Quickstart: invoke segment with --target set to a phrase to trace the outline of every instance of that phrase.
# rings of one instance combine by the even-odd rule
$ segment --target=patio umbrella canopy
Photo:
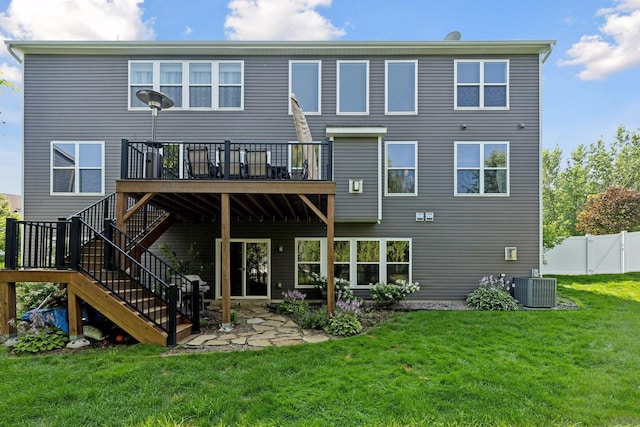
[[[302,148],[303,164],[305,174],[309,180],[315,180],[319,179],[319,175],[316,152],[316,146],[312,144],[313,140],[305,115],[299,103],[295,97],[295,95],[291,95],[291,106],[294,123],[298,140],[299,143],[303,144]]]

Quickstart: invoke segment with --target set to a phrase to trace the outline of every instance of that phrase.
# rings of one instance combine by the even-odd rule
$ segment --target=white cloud
[[[187,36],[192,34],[193,33],[193,29],[189,26],[186,26],[185,30],[183,32],[183,36]]]
[[[141,5],[144,0],[12,0],[6,11],[0,14],[0,28],[9,38],[20,39],[51,40],[147,40],[156,37],[152,28],[153,21],[142,22],[142,10]]]
[[[225,21],[225,27],[227,38],[234,40],[328,40],[340,37],[345,34],[344,29],[338,28],[315,10],[319,7],[330,7],[332,0],[231,0],[228,4],[230,12]]]
[[[22,81],[22,72],[21,68],[4,62],[0,64],[0,79],[6,80],[15,84],[20,84]]]
[[[560,61],[560,65],[577,65],[585,67],[578,75],[582,80],[589,80],[600,79],[612,74],[636,65],[640,65],[640,4],[640,0],[617,0],[615,6],[610,8],[600,9],[597,14],[605,17],[605,23],[599,29],[601,34],[591,35],[585,35],[566,52],[570,59]]]

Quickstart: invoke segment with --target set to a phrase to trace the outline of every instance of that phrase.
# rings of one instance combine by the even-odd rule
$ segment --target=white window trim
[[[510,110],[510,59],[493,59],[491,60],[454,60],[454,110]],[[506,86],[506,105],[502,107],[484,107],[484,86]],[[480,63],[480,76],[479,83],[466,83],[458,84],[457,75],[458,63]],[[471,107],[467,106],[459,107],[457,101],[458,86],[479,86],[479,107]],[[490,83],[488,84],[484,82],[484,63],[506,63],[506,83]]]
[[[379,241],[379,260],[377,264],[379,265],[379,280],[386,282],[387,273],[386,246],[388,241],[409,241],[409,259],[408,263],[391,263],[392,265],[401,264],[408,264],[409,283],[413,281],[412,277],[413,255],[413,245],[412,238],[401,237],[395,238],[338,237],[340,238],[334,238],[334,241],[349,241],[350,245],[349,276],[352,289],[369,289],[369,284],[363,285],[354,285],[353,280],[357,281],[357,268],[358,264],[357,257],[357,241]],[[320,275],[326,277],[327,271],[327,238],[309,237],[307,238],[295,238],[294,283],[295,289],[314,289],[314,286],[308,285],[298,285],[298,255],[297,250],[299,241],[320,241]]]
[[[385,60],[385,115],[418,115],[418,60]],[[388,84],[389,78],[389,72],[388,68],[389,64],[393,64],[397,63],[414,63],[414,111],[396,111],[392,112],[388,110],[389,92]]]
[[[369,60],[338,60],[336,63],[336,115],[369,115],[369,99],[370,95],[369,78],[370,73],[369,68]],[[340,104],[341,72],[341,64],[365,64],[365,85],[366,89],[365,100],[365,111],[358,112],[340,111]]]
[[[456,141],[454,144],[454,196],[459,197],[510,197],[510,165],[511,161],[510,150],[510,141]],[[484,172],[485,170],[483,158],[484,146],[488,144],[502,144],[506,145],[507,151],[507,156],[506,177],[507,181],[506,186],[506,193],[484,193]],[[457,193],[457,175],[458,167],[457,162],[458,152],[457,147],[460,145],[480,145],[480,161],[479,172],[480,186],[479,193]]]
[[[384,192],[385,196],[396,197],[414,197],[418,195],[418,145],[417,141],[385,141],[384,146]],[[407,145],[412,144],[414,145],[414,154],[415,164],[413,168],[415,172],[414,177],[414,193],[390,193],[388,187],[388,173],[389,169],[388,162],[388,145],[399,145],[401,144]],[[393,168],[390,169],[408,169],[404,167]]]
[[[267,293],[266,298],[271,300],[271,288],[272,266],[271,243],[271,239],[257,238],[232,238],[229,243],[242,243],[245,245],[248,243],[267,243],[268,259],[267,269],[268,273],[267,288]],[[216,300],[222,299],[221,255],[222,239],[217,237],[215,240],[215,296]],[[259,295],[245,295],[243,296],[233,296],[230,298],[237,299],[249,300],[252,299],[264,299],[266,296]],[[245,263],[246,259],[246,252],[243,260],[243,264]],[[244,293],[246,294],[246,284],[245,282]]]
[[[130,60],[128,64],[128,110],[135,111],[148,110],[148,107],[132,107],[131,80],[131,65],[137,63],[151,63],[153,72],[152,83],[152,89],[156,91],[160,91],[160,63],[178,63],[182,64],[182,84],[171,84],[171,86],[180,86],[182,89],[182,107],[173,107],[167,111],[177,110],[180,111],[188,110],[197,111],[244,111],[244,93],[245,87],[244,64],[244,60],[229,60],[209,61],[195,60],[191,61],[163,60]],[[241,80],[240,86],[241,90],[240,107],[219,107],[219,87],[232,86],[238,85],[222,84],[219,81],[219,65],[227,63],[240,64]],[[189,63],[204,63],[211,64],[212,79],[211,84],[191,84],[189,80],[190,76]],[[212,107],[189,107],[190,99],[190,87],[211,86],[212,96]]]
[[[318,68],[318,111],[316,112],[303,111],[305,115],[322,115],[322,60],[289,60],[289,64],[288,81],[289,97],[287,100],[288,110],[288,114],[292,116],[291,104],[290,97],[294,95],[292,88],[292,64],[298,64],[309,63],[317,64]]]
[[[51,141],[49,153],[50,159],[50,196],[70,196],[74,197],[79,196],[103,196],[105,193],[105,141],[70,141],[57,140]],[[74,144],[76,159],[78,159],[79,148],[80,144],[85,144],[100,145],[101,149],[101,153],[102,167],[100,168],[101,172],[101,192],[80,192],[80,169],[88,169],[97,170],[97,167],[85,168],[80,168],[79,164],[76,164],[73,169],[75,170],[74,177],[74,192],[54,192],[54,161],[53,150],[54,144]],[[55,169],[70,169],[72,168],[55,167]]]

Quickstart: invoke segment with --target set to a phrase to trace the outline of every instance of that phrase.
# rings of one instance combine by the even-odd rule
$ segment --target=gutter
[[[13,45],[9,42],[5,42],[8,51],[21,65],[23,62],[23,58],[19,56],[19,55],[14,49]]]

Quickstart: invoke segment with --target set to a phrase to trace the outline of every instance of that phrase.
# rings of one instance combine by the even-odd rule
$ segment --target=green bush
[[[362,331],[362,325],[353,312],[339,312],[334,313],[334,316],[330,318],[328,323],[324,329],[328,334],[336,336],[344,337],[356,335]]]
[[[29,322],[21,322],[18,326],[18,340],[12,350],[17,355],[29,353],[35,354],[64,347],[68,339],[67,335],[59,329],[50,325],[52,318],[45,317],[39,313],[32,313],[29,318]]]
[[[59,294],[59,286],[57,283],[43,282],[38,283],[19,283],[16,287],[16,305],[17,313],[20,315],[32,309],[37,308],[50,294]]]
[[[288,290],[283,293],[283,302],[276,307],[276,311],[280,314],[288,315],[297,319],[302,318],[305,314],[309,312],[309,306],[304,300],[307,295],[295,290]]]
[[[499,289],[483,287],[480,287],[469,294],[468,295],[466,301],[468,306],[475,309],[484,310],[491,310],[510,311],[519,310],[519,306],[516,300],[507,292]]]
[[[349,301],[355,298],[354,294],[351,288],[350,282],[341,278],[334,278],[334,289],[336,301]],[[327,277],[318,275],[317,273],[311,272],[310,275],[311,282],[316,289],[320,290],[323,297],[325,300],[327,297]]]
[[[392,283],[386,284],[382,282],[370,285],[371,298],[378,303],[397,303],[406,299],[408,295],[418,291],[420,289],[418,282],[409,282],[399,279]]]
[[[298,320],[298,324],[301,328],[305,329],[309,329],[322,330],[328,325],[330,319],[328,313],[326,305],[314,310],[311,310],[301,316]]]

